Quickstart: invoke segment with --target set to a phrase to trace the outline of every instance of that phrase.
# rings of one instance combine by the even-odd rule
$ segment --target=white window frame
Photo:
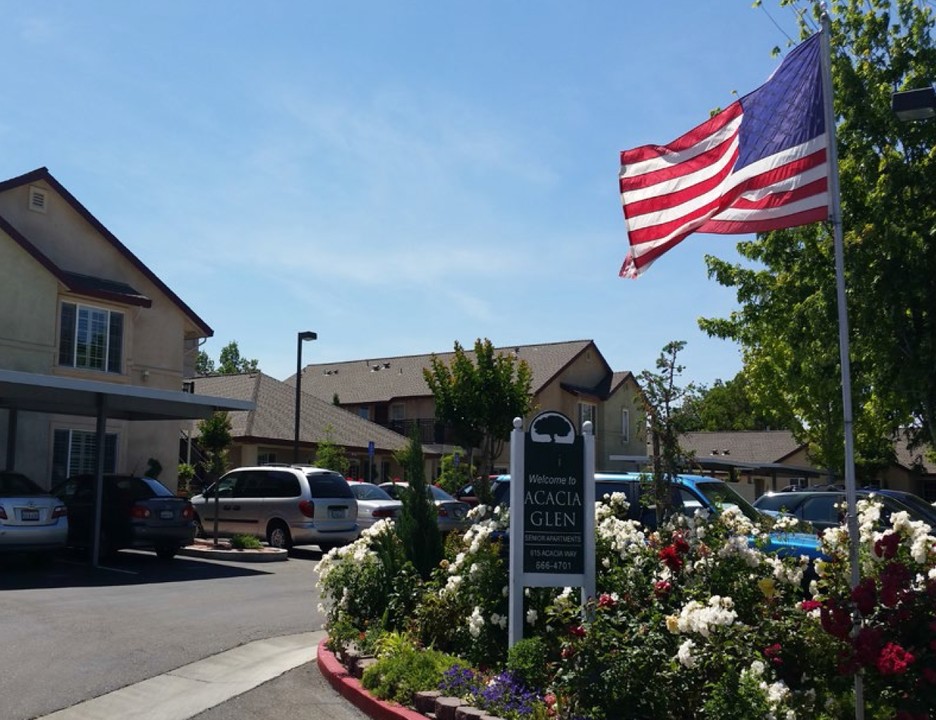
[[[65,463],[65,478],[75,475],[96,472],[96,459],[95,454],[96,432],[85,430],[69,428],[55,428],[53,437],[59,433],[67,433],[68,448]],[[112,463],[108,464],[105,449],[105,456],[104,473],[115,473],[118,463],[119,441],[118,433],[108,432],[105,435],[105,444],[109,441],[114,442],[114,449]]]
[[[596,403],[583,401],[578,403],[578,424],[576,428],[576,433],[581,433],[585,421],[591,421],[593,428],[593,434],[597,435],[597,411],[598,407]]]
[[[123,313],[96,306],[63,300],[60,304],[59,365],[81,369],[122,374],[123,356],[123,343],[125,332],[125,317]],[[112,325],[118,317],[120,321],[120,332],[118,354],[115,367],[111,366],[112,356],[111,339]],[[67,328],[63,311],[66,306],[74,307],[74,325]],[[67,333],[72,346],[67,357],[63,357],[65,350],[62,346],[62,337]],[[95,335],[103,335],[95,342]]]

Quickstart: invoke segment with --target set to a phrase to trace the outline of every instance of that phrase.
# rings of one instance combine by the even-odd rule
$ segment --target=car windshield
[[[899,502],[911,509],[911,514],[915,513],[923,520],[935,528],[936,528],[936,508],[918,496],[908,493],[895,497]]]
[[[47,493],[26,476],[18,473],[0,473],[0,496],[5,497],[16,497],[42,495]]]
[[[358,500],[373,501],[387,501],[393,499],[385,490],[372,484],[366,483],[357,483],[350,486],[352,492]]]
[[[757,521],[764,517],[757,509],[728,485],[720,482],[697,482],[694,487],[701,494],[714,506],[721,509],[736,507],[750,520]]]

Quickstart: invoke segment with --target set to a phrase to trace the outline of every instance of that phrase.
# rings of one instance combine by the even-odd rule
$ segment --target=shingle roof
[[[224,375],[194,378],[194,393],[254,401],[256,410],[230,413],[233,437],[240,439],[290,441],[294,440],[295,388],[263,373]],[[405,437],[388,429],[359,417],[355,414],[303,392],[300,420],[300,438],[302,442],[317,442],[329,435],[332,442],[350,449],[366,449],[372,441],[378,450],[395,451],[403,448],[408,441]]]
[[[926,456],[926,447],[918,447],[911,451],[908,446],[908,440],[906,432],[900,432],[894,444],[896,456],[896,460],[898,464],[910,470],[917,469],[925,474],[932,475],[936,475],[936,462]]]
[[[306,365],[303,371],[302,390],[329,402],[337,395],[342,404],[388,402],[398,398],[424,397],[432,394],[423,376],[423,369],[430,368],[433,354],[423,354]],[[514,353],[529,364],[532,373],[532,390],[535,394],[546,385],[581,353],[594,344],[591,340],[572,341],[496,348],[496,353]],[[448,364],[454,356],[454,352],[434,354],[439,361]],[[285,381],[294,386],[295,380],[294,374]],[[473,349],[466,348],[467,356],[474,358]]]
[[[715,458],[739,462],[760,463],[777,463],[782,462],[802,447],[793,437],[791,432],[784,430],[775,431],[735,431],[713,432],[693,432],[682,435],[679,440],[683,450],[693,453],[696,458]]]

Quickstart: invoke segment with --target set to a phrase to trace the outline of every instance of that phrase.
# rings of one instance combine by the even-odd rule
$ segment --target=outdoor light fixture
[[[302,367],[302,345],[304,341],[317,340],[317,333],[310,331],[298,332],[297,339],[297,363],[295,405],[294,432],[293,463],[299,463],[300,410],[301,412],[301,389]]]
[[[936,91],[932,85],[930,87],[892,93],[892,109],[899,120],[904,121],[926,120],[936,117]]]

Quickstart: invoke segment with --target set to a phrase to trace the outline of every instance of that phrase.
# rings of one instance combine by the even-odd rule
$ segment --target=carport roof
[[[104,405],[104,412],[108,418],[135,420],[178,420],[209,417],[217,410],[253,410],[254,402],[137,386],[0,369],[0,408],[37,412],[84,416],[97,416]]]

